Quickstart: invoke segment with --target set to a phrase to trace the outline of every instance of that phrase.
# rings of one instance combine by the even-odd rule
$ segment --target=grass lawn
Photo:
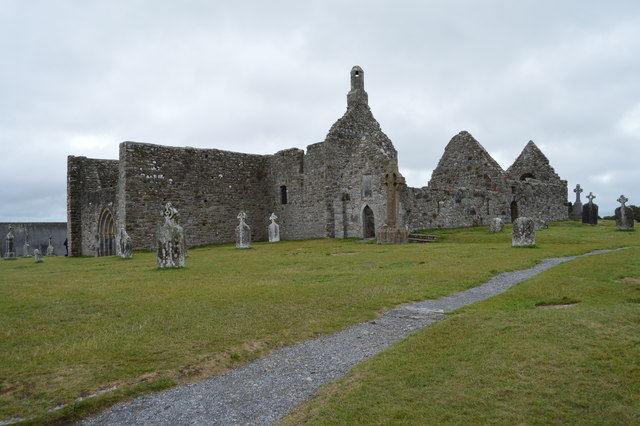
[[[321,395],[303,406],[284,420],[282,424],[510,424],[640,424],[640,248],[573,260],[556,267],[497,296],[459,310],[442,321],[402,341],[355,368],[344,378],[322,390]]]
[[[490,234],[486,227],[429,231],[442,237],[440,243],[382,246],[349,240],[286,241],[275,244],[258,243],[250,250],[239,250],[229,244],[190,250],[185,269],[156,270],[154,253],[136,252],[133,259],[52,257],[39,264],[28,258],[0,261],[0,418],[35,417],[34,423],[70,420],[133,396],[217,374],[283,346],[339,330],[353,324],[375,317],[378,312],[408,302],[435,298],[481,284],[499,272],[527,268],[544,258],[579,254],[598,249],[640,245],[640,233],[616,231],[612,221],[593,227],[563,221],[537,233],[537,247],[530,249],[510,248],[510,226],[501,234]],[[604,314],[610,311],[596,299],[589,304],[579,288],[566,296],[582,301],[575,307],[562,310],[537,310],[528,305],[543,297],[533,294],[523,302],[503,300],[504,295],[478,305],[486,310],[476,312],[476,305],[465,309],[376,358],[394,365],[395,350],[423,341],[454,348],[455,339],[464,350],[459,356],[477,363],[494,338],[491,325],[514,331],[502,340],[506,348],[528,347],[529,328],[542,331],[535,315],[574,315],[586,311],[596,321],[595,313],[603,311],[602,321],[617,330],[621,327]],[[637,249],[608,257],[629,256],[621,265],[602,264],[594,270],[615,280],[626,277],[640,278]],[[423,389],[431,369],[446,371],[453,362],[444,355],[434,368],[430,354],[419,360],[413,371],[421,377],[408,380]],[[626,332],[635,341],[636,352],[625,351],[628,366],[638,368],[638,303],[625,302],[628,309],[620,315],[635,323],[636,333]],[[404,401],[400,395],[386,400],[398,409],[386,409],[394,415],[387,420],[403,422]],[[444,413],[454,414],[465,400],[447,409],[447,393],[437,394]],[[549,346],[538,358],[563,358],[565,351]],[[593,346],[594,335],[582,333],[578,326],[572,335],[586,336],[574,345]],[[482,379],[471,363],[461,374],[473,383]],[[115,386],[117,390],[79,402],[75,400]],[[565,320],[548,323],[548,333],[568,325]],[[623,348],[630,343],[617,334],[606,333]],[[640,299],[640,284],[628,282],[615,288],[632,287]],[[598,265],[599,256],[578,261],[587,266]],[[529,281],[508,292],[509,296],[531,286]],[[451,401],[460,400],[459,389],[451,388]],[[578,277],[571,264],[558,267]],[[379,415],[375,412],[369,420],[343,420],[369,423]],[[52,413],[47,411],[62,404],[71,404]],[[516,369],[503,380],[523,374]],[[471,397],[478,391],[468,388],[463,392]],[[502,299],[504,308],[490,307]],[[513,325],[515,319],[525,320],[525,325]],[[489,364],[484,367],[489,377],[493,374]],[[554,295],[562,301],[565,291]],[[451,385],[444,380],[437,388]],[[420,401],[421,395],[414,393],[412,398]],[[430,334],[441,332],[439,340]],[[362,367],[355,375],[365,375]],[[378,376],[387,377],[383,369]],[[553,276],[555,269],[544,275]]]

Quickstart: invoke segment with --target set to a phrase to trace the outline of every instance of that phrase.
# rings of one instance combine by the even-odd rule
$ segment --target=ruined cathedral
[[[115,254],[114,237],[122,227],[131,235],[134,249],[155,249],[155,231],[162,222],[161,211],[166,202],[171,202],[180,212],[180,218],[189,247],[233,241],[238,212],[244,210],[255,241],[266,240],[269,217],[273,212],[278,216],[282,239],[374,237],[378,229],[385,224],[387,194],[383,180],[384,171],[397,168],[397,151],[372,114],[364,87],[364,70],[356,66],[351,71],[351,89],[347,95],[347,111],[331,127],[324,141],[307,146],[306,152],[297,148],[280,151],[272,155],[254,155],[211,149],[182,148],[134,142],[120,143],[118,160],[102,160],[68,156],[67,221],[70,256],[98,256]],[[560,179],[545,156],[533,142],[529,142],[512,165],[505,171],[469,133],[463,131],[451,138],[426,187],[419,188],[401,186],[400,192],[399,222],[410,230],[461,227],[487,224],[491,218],[501,217],[508,222],[521,215],[550,221],[567,219],[567,182]]]

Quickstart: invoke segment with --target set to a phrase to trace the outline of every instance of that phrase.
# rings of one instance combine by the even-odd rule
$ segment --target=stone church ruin
[[[274,213],[278,218],[281,239],[338,238],[373,238],[386,221],[388,192],[384,181],[385,171],[398,169],[397,153],[391,141],[381,129],[369,108],[363,70],[356,66],[351,71],[351,90],[347,93],[347,111],[330,129],[324,141],[307,146],[306,152],[297,148],[280,151],[272,155],[254,155],[211,149],[182,148],[134,142],[120,143],[119,160],[102,160],[68,156],[68,219],[67,230],[70,256],[116,255],[116,230],[124,228],[131,236],[134,249],[155,249],[155,231],[164,219],[157,213],[169,201],[181,211],[181,221],[189,247],[234,241],[237,211],[245,211],[254,241],[268,241],[269,216]],[[468,132],[463,131],[450,140],[427,186],[415,189],[402,184],[399,190],[399,207],[397,222],[409,230],[487,225],[496,216],[509,223],[521,215],[551,221],[567,219],[567,183],[557,175],[546,157],[533,142],[529,142],[514,163],[505,171]]]

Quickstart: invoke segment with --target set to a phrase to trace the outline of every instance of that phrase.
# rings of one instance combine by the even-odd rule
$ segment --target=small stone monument
[[[533,219],[526,217],[519,217],[513,221],[512,240],[512,247],[522,247],[531,246],[535,245],[535,224]]]
[[[179,224],[179,214],[169,201],[165,206],[161,213],[165,220],[164,224],[159,228],[157,236],[157,268],[175,268],[184,267],[184,262],[186,247],[183,228]]]
[[[634,230],[634,213],[632,209],[624,204],[629,200],[623,194],[616,200],[622,205],[615,209],[616,227],[619,230]]]
[[[49,235],[49,239],[48,237],[49,243],[47,249],[46,255],[49,256],[55,256],[54,248],[53,243],[53,239],[52,235]]]
[[[548,225],[546,221],[542,219],[536,218],[532,220],[534,220],[535,230],[548,229]]]
[[[580,219],[582,216],[582,209],[583,207],[580,199],[580,195],[583,191],[583,190],[580,185],[581,184],[577,184],[575,189],[573,191],[576,195],[576,199],[572,207],[572,219]]]
[[[31,257],[30,252],[29,235],[28,231],[25,226],[24,229],[24,236],[23,253],[22,257]]]
[[[14,236],[12,231],[14,226],[10,225],[9,225],[8,229],[8,233],[6,236],[6,245],[5,258],[14,258],[16,257],[14,245]]]
[[[387,192],[387,214],[386,223],[377,230],[377,244],[404,244],[408,243],[408,233],[406,228],[400,225],[398,220],[399,202],[399,193],[400,189],[405,182],[405,180],[399,172],[397,167],[393,166],[384,175],[384,182]]]
[[[123,259],[128,259],[132,258],[132,244],[131,239],[124,227],[120,227],[120,231],[116,237],[116,254]]]
[[[236,240],[236,248],[251,248],[251,230],[249,226],[244,222],[247,216],[245,212],[241,211],[237,217],[239,221],[239,225],[235,228]]]
[[[268,230],[269,242],[276,242],[280,241],[280,234],[279,225],[274,221],[278,218],[277,217],[273,212],[269,218],[271,222],[268,227]]]
[[[34,257],[35,263],[39,263],[43,262],[40,250],[39,249],[35,249],[34,252]]]
[[[589,202],[583,206],[582,213],[582,223],[589,225],[598,225],[598,206],[592,200],[597,197],[590,192],[588,196]]]
[[[490,220],[489,228],[490,232],[495,233],[502,232],[504,227],[504,221],[502,218],[496,217]]]

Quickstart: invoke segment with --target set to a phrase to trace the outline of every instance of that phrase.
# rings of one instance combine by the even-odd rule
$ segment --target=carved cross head
[[[597,197],[593,195],[591,191],[588,196],[586,198],[590,199],[589,200],[589,203],[593,203],[593,199],[594,199]]]
[[[240,222],[240,224],[244,223],[245,220],[247,216],[245,212],[244,211],[240,211],[240,212],[237,216],[237,217]]]
[[[621,203],[621,207],[625,207],[625,203],[630,200],[623,195],[621,195],[620,198],[617,199],[617,201]]]
[[[583,190],[580,185],[581,184],[577,184],[575,189],[572,191],[575,193],[579,195],[579,194],[583,192]]]
[[[272,213],[270,217],[268,218],[273,222],[271,223],[275,222],[276,218],[277,220],[277,215],[276,217],[275,213]]]

